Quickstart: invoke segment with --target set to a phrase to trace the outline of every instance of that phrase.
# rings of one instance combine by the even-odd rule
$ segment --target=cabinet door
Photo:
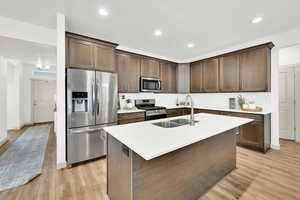
[[[239,56],[237,55],[229,55],[231,56],[226,56],[220,57],[219,62],[220,66],[219,71],[220,69],[220,91],[225,92],[230,92],[239,91]]]
[[[240,132],[238,144],[245,145],[258,148],[263,148],[264,146],[264,124],[261,122],[256,122],[256,121],[244,125],[240,127]]]
[[[160,78],[162,82],[161,84],[162,88],[161,92],[166,93],[176,93],[176,80],[177,72],[176,65],[170,62],[167,62],[164,61],[160,62]]]
[[[216,59],[212,59],[204,61],[202,65],[203,65],[203,91],[206,92],[218,92],[219,90],[219,65],[218,58],[214,58]]]
[[[90,42],[85,41],[71,38],[69,40],[69,46],[68,50],[69,54],[69,67],[90,69],[94,69],[94,65],[93,58],[94,60],[93,51],[93,44]]]
[[[269,73],[270,73],[269,51],[270,51],[266,46],[265,48],[261,48],[253,50],[250,50],[246,52],[240,54],[240,86],[241,91],[268,91],[269,89],[268,85],[269,83],[270,77]]]
[[[160,68],[159,61],[155,59],[143,57],[141,63],[141,76],[145,77],[156,78],[160,78]]]
[[[105,71],[114,72],[116,71],[115,60],[115,49],[112,47],[107,46],[98,44],[97,43],[94,47],[95,61],[95,69],[98,70]]]
[[[203,86],[202,88],[203,82],[202,84],[203,74],[202,63],[200,62],[194,62],[196,63],[191,63],[190,74],[190,89],[192,93],[196,93],[203,92]]]
[[[119,80],[118,78],[118,84],[119,92],[124,92],[122,93],[129,92],[139,92],[139,86],[140,66],[140,58],[141,57],[130,54],[122,53],[117,53],[117,68]]]
[[[176,109],[167,109],[167,117],[174,117],[183,115],[183,113],[182,109],[178,108],[174,108]]]

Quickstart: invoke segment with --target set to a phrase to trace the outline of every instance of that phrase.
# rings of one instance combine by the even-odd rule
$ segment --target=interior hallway
[[[238,147],[237,150],[237,169],[228,175],[200,199],[203,200],[212,200],[247,199],[280,200],[285,199],[287,200],[300,199],[299,189],[300,185],[300,143],[296,143],[291,141],[281,140],[281,151],[273,150],[265,154]],[[101,159],[76,166],[70,169],[56,170],[56,152],[55,136],[52,127],[48,142],[47,151],[44,164],[43,174],[36,178],[28,184],[12,190],[5,191],[0,193],[0,199],[11,200],[96,200],[108,200],[106,193],[106,159]]]

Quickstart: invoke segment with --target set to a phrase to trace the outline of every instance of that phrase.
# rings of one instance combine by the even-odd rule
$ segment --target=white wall
[[[279,51],[279,62],[280,66],[289,65],[300,63],[300,45],[290,46],[292,47],[281,48]]]
[[[22,67],[17,62],[13,62],[8,60],[7,63],[7,116],[7,129],[19,129],[24,125],[23,122],[24,109],[21,103],[22,91],[23,93],[22,87],[23,83],[22,82]]]
[[[6,79],[7,75],[7,68],[5,59],[2,57],[0,57],[0,144],[2,144],[7,138],[7,123],[6,116],[7,112],[6,111],[7,107],[6,103],[7,101],[6,97],[7,87]]]
[[[1,17],[0,18],[0,36],[8,37],[23,40],[30,41],[42,44],[46,44],[54,46],[56,46],[56,30],[47,28],[40,26],[28,23],[15,20],[9,18]]]
[[[22,63],[17,60],[5,59],[7,62],[7,75],[8,79],[7,84],[7,129],[18,129],[25,125],[33,123],[32,92],[32,87],[31,83],[33,79],[49,80],[48,77],[36,76],[33,75],[33,71],[37,71],[36,66],[31,64]],[[49,78],[54,79],[56,78]]]
[[[57,93],[56,97],[57,107],[57,129],[56,135],[57,135],[56,139],[57,143],[57,169],[66,167],[66,115],[65,108],[66,110],[65,99],[65,25],[66,27],[65,21],[65,17],[63,14],[57,13],[57,70],[56,68],[57,76]]]

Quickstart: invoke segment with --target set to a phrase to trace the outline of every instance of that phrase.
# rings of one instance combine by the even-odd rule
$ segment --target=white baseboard
[[[271,148],[276,150],[280,150],[280,144],[278,145],[271,144]]]
[[[67,163],[65,162],[60,162],[62,163],[57,163],[57,169],[62,169],[67,167]]]

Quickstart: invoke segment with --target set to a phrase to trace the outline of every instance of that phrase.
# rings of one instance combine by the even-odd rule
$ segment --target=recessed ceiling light
[[[42,69],[42,64],[41,63],[37,63],[36,66],[38,69]]]
[[[107,9],[104,8],[100,8],[98,12],[101,16],[107,16],[109,14]]]
[[[162,34],[161,30],[155,30],[154,33],[155,36],[161,36]]]
[[[261,22],[263,18],[261,17],[258,17],[254,18],[251,22],[254,24],[260,23]]]
[[[50,69],[50,65],[45,65],[45,69],[48,70]]]
[[[194,46],[194,44],[192,43],[190,43],[188,44],[187,45],[188,48],[193,48]]]

